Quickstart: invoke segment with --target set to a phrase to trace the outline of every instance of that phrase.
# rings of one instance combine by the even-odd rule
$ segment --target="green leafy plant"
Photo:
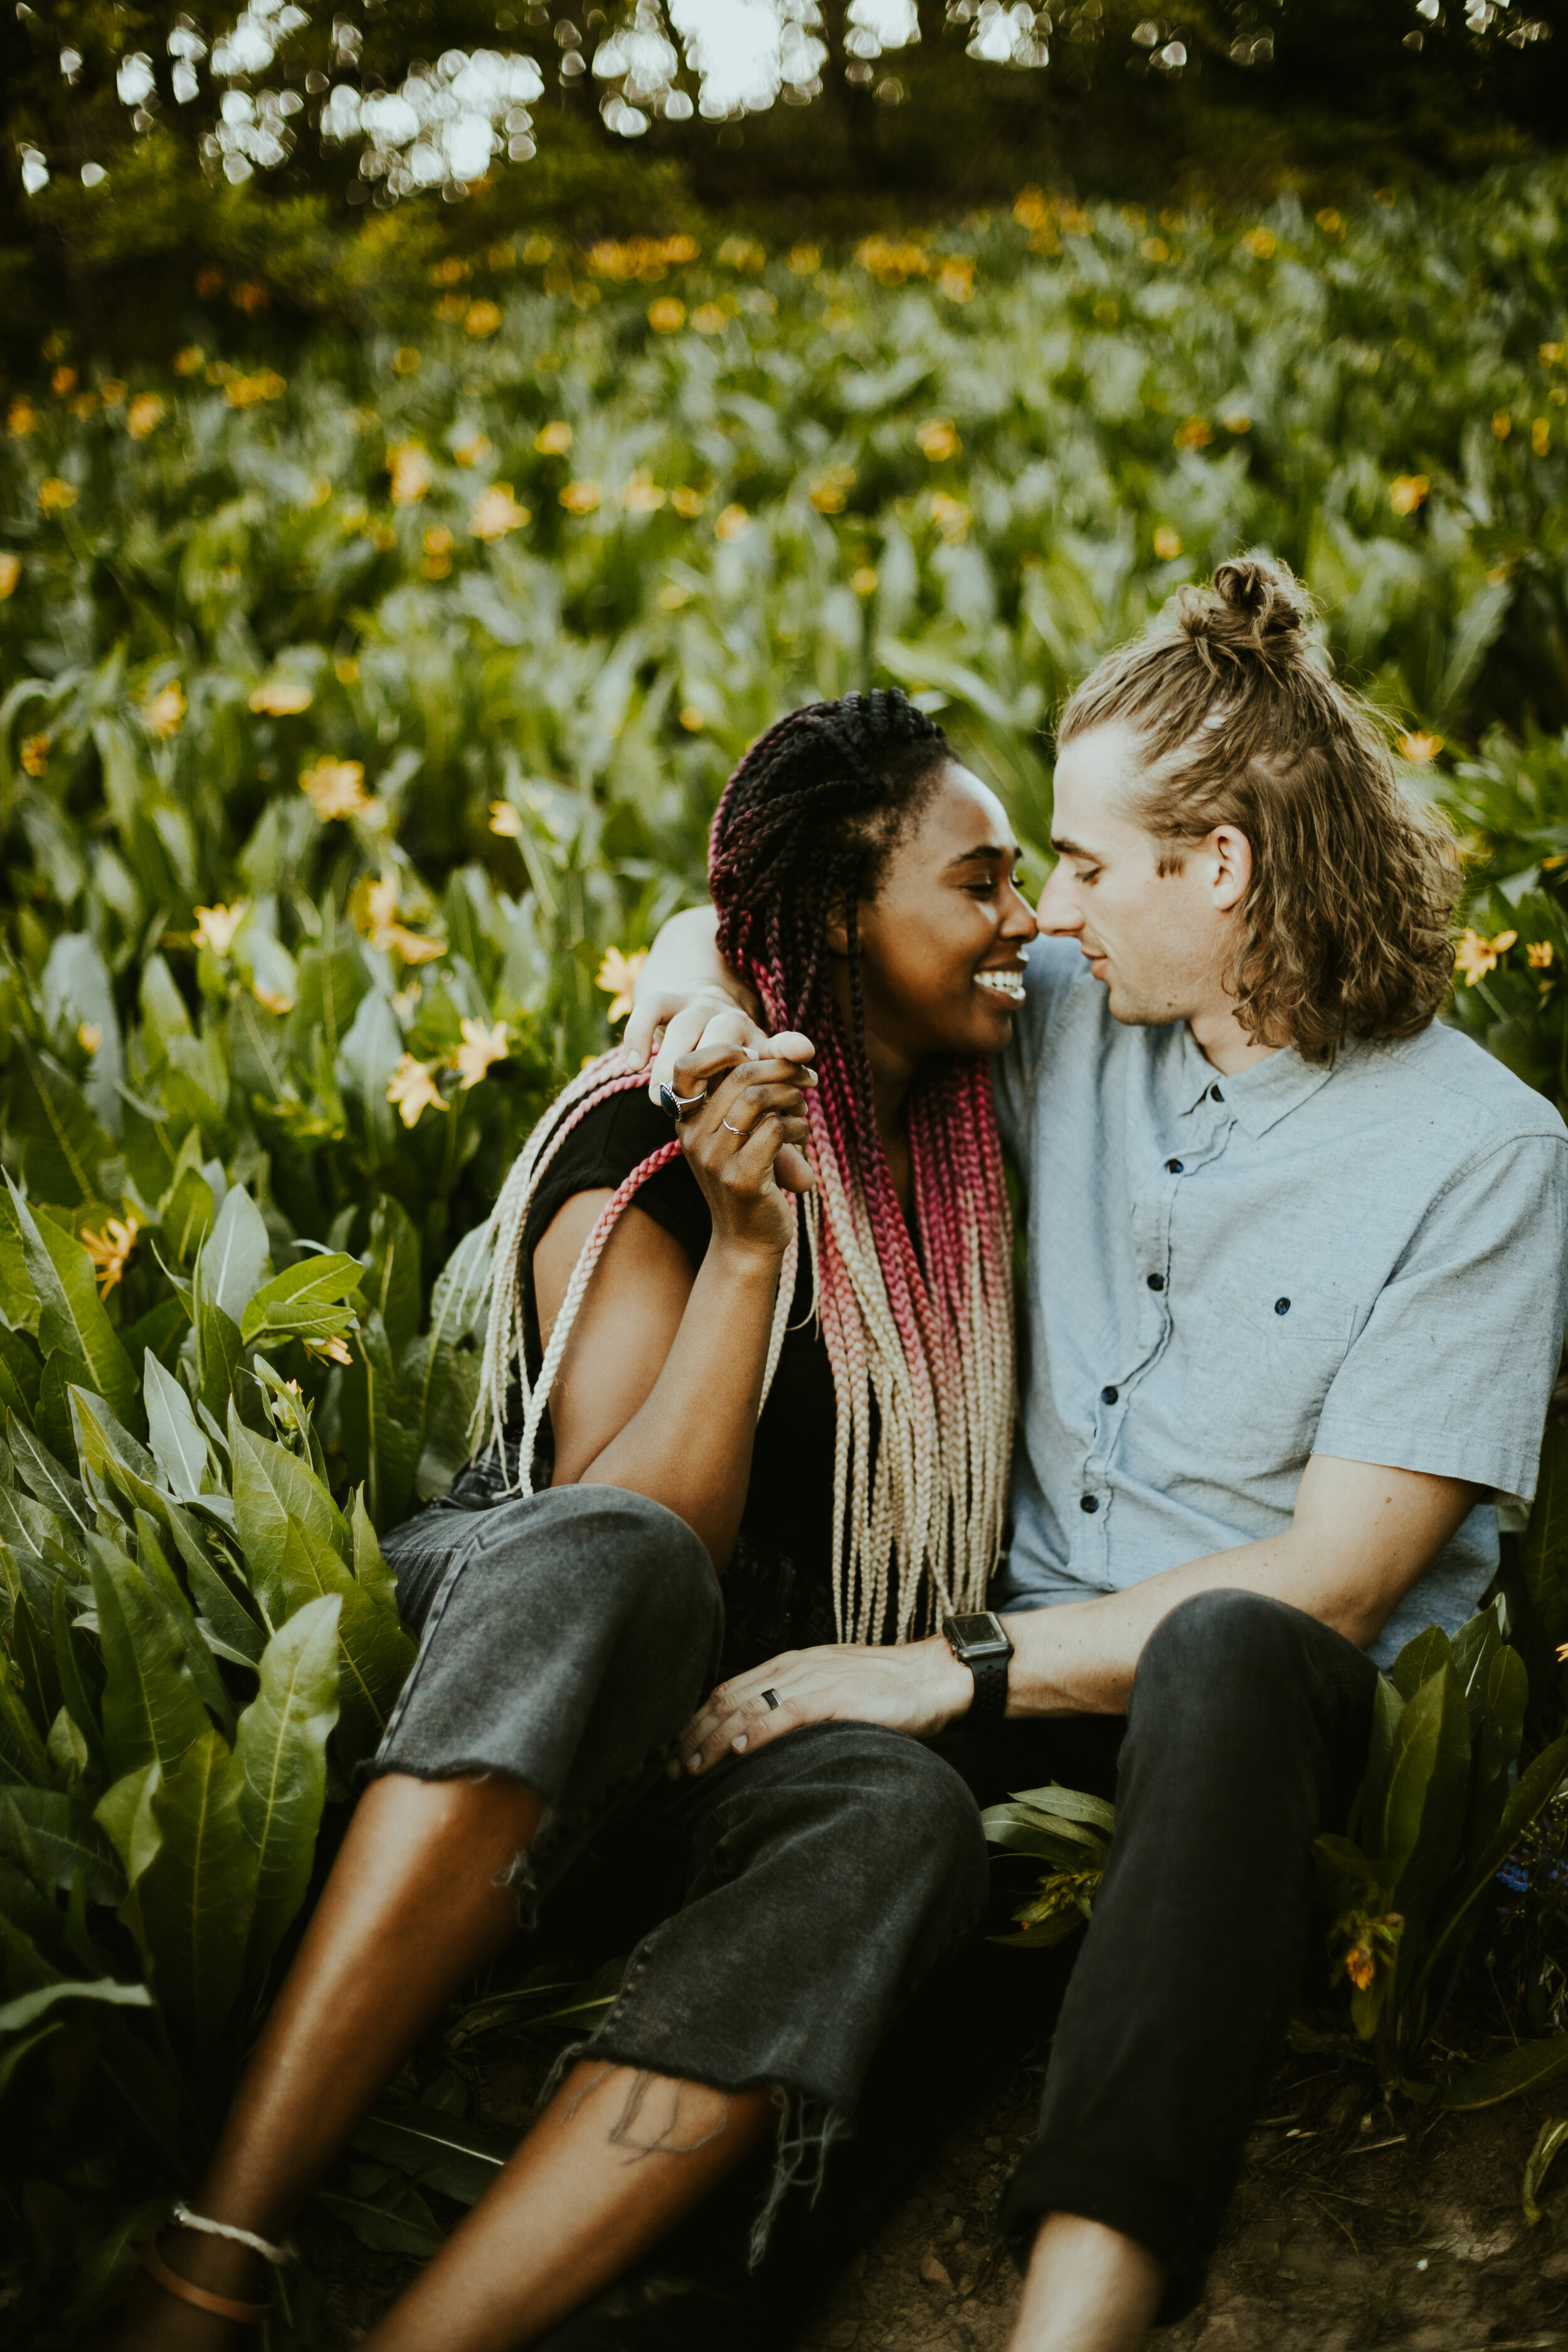
[[[1041,1859],[1052,1865],[1041,1877],[1037,1889],[1013,1914],[1020,1932],[994,1940],[1029,1948],[1050,1947],[1064,1939],[1089,1919],[1114,1829],[1114,1808],[1109,1801],[1052,1783],[1043,1788],[1015,1793],[1006,1802],[985,1809],[981,1817],[987,1839],[1003,1851]]]

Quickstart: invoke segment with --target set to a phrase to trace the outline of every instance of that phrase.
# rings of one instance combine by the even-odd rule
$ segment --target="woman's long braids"
[[[858,903],[872,897],[903,821],[916,813],[949,754],[942,731],[899,692],[875,692],[805,708],[781,720],[752,747],[731,779],[713,822],[709,870],[721,954],[758,994],[772,1029],[801,1028],[816,1042],[818,1087],[807,1093],[805,1113],[820,1190],[805,1197],[805,1216],[837,1405],[835,1475],[836,1613],[841,1640],[905,1639],[928,1630],[940,1611],[981,1608],[1001,1539],[1014,1398],[1010,1230],[987,1072],[983,1063],[953,1060],[919,1078],[907,1105],[919,1255],[900,1210],[878,1130],[867,1047],[857,924]],[[847,1025],[838,1009],[826,931],[836,916],[846,924],[850,1006]]]

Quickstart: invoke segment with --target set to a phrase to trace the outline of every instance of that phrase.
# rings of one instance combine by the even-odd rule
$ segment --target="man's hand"
[[[657,1104],[660,1084],[671,1083],[675,1061],[707,1045],[737,1045],[756,1055],[768,1041],[756,1018],[759,1008],[752,994],[720,958],[715,940],[716,917],[711,906],[688,909],[669,919],[660,929],[634,987],[634,1006],[623,1041],[629,1068],[644,1068],[652,1060],[650,1096]]]
[[[920,1738],[933,1737],[967,1710],[974,1696],[973,1672],[956,1659],[946,1640],[938,1635],[923,1642],[895,1646],[832,1645],[786,1653],[715,1689],[678,1741],[679,1761],[669,1766],[670,1777],[700,1773],[731,1754],[746,1754],[808,1723],[844,1720],[876,1724]],[[772,1707],[763,1694],[771,1690],[779,1703]]]

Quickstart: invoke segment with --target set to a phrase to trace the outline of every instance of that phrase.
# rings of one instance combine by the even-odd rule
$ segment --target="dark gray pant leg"
[[[1362,1651],[1301,1612],[1259,1596],[1221,1591],[1192,1598],[1167,1616],[1146,1646],[1132,1691],[1117,1786],[1117,1826],[1107,1870],[1061,2011],[1046,2084],[1039,2137],[1004,2191],[1003,2223],[1022,2259],[1044,2215],[1056,2210],[1097,2220],[1143,2243],[1172,2269],[1162,2326],[1192,2309],[1240,2165],[1242,2148],[1282,2043],[1310,1940],[1313,1837],[1343,1817],[1364,1765],[1376,1669]]]
[[[558,1875],[605,1811],[646,1784],[711,1685],[721,1640],[722,1602],[706,1550],[686,1522],[649,1498],[612,1486],[566,1486],[471,1512],[432,1510],[390,1538],[386,1549],[405,1614],[422,1627],[420,1648],[372,1769],[430,1780],[500,1771],[537,1790],[551,1812],[531,1852],[531,1876],[542,1885]]]
[[[692,1842],[693,1873],[686,1907],[642,1939],[616,2002],[581,2054],[735,2090],[773,2085],[788,2095],[787,2126],[799,2156],[823,2154],[833,2137],[850,2126],[870,2057],[900,2006],[941,1955],[978,1923],[987,1892],[987,1853],[974,1800],[952,1769],[912,1738],[857,1722],[809,1725],[689,1784],[681,1807]]]

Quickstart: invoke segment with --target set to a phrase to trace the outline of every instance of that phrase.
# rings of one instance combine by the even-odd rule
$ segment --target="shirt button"
[[[1219,1086],[1215,1084],[1210,1087],[1211,1099],[1217,1103],[1223,1103],[1225,1098]]]
[[[1166,1171],[1175,1175],[1184,1172],[1184,1162],[1179,1159],[1173,1158],[1167,1160],[1165,1164]]]
[[[1157,1293],[1163,1291],[1165,1286],[1163,1276],[1157,1273],[1151,1273],[1146,1278],[1147,1286],[1151,1290]]]
[[[1274,1309],[1277,1316],[1283,1316],[1289,1311],[1291,1301],[1288,1297],[1281,1297],[1275,1301]]]
[[[1119,1390],[1113,1385],[1106,1385],[1100,1391],[1101,1401],[1108,1405],[1112,1405],[1118,1401]]]
[[[1080,1508],[1085,1514],[1093,1515],[1099,1509],[1099,1500],[1090,1493],[1080,1497]]]

